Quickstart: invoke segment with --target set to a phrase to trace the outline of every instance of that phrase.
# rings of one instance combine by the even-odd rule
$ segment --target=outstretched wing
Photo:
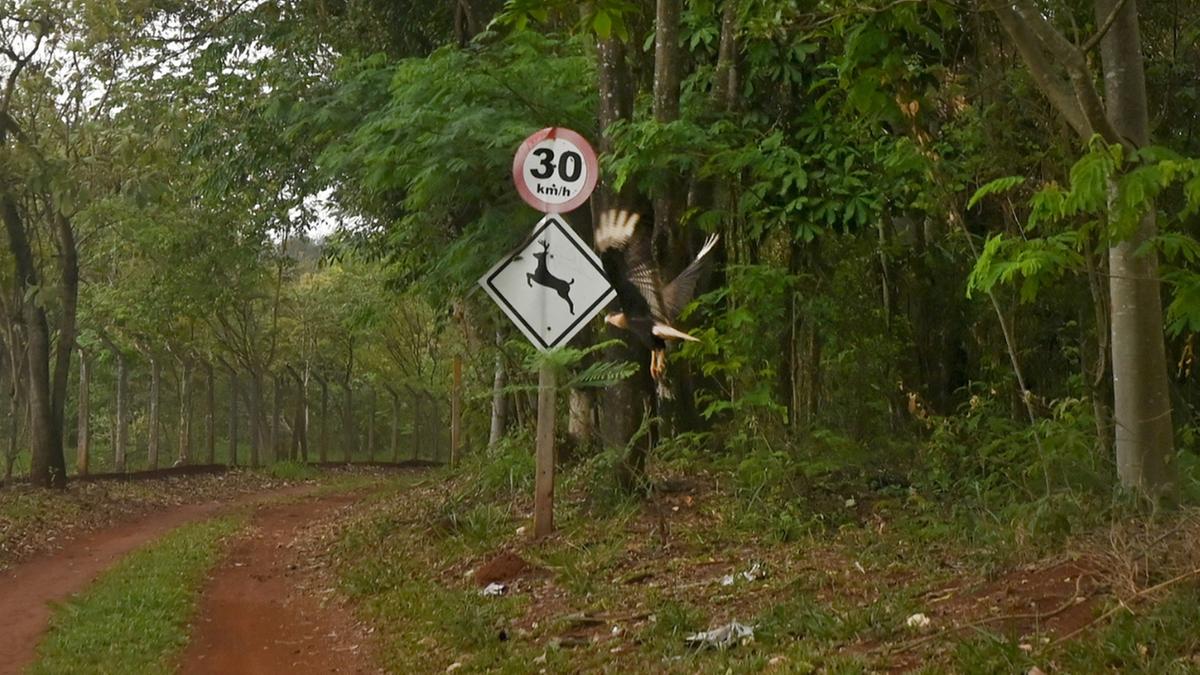
[[[718,242],[719,236],[715,234],[708,238],[697,256],[662,292],[662,296],[667,319],[672,320],[676,319],[684,308],[693,298],[697,282],[707,265],[709,259],[708,255]]]
[[[617,293],[624,311],[632,317],[648,315],[656,319],[664,319],[661,283],[653,261],[650,240],[645,234],[638,231],[637,226],[640,217],[634,213],[610,210],[602,214],[594,235],[596,249],[600,254],[606,272]]]

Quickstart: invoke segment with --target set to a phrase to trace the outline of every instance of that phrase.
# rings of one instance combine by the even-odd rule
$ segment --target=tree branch
[[[1009,35],[1025,63],[1030,74],[1039,88],[1074,130],[1082,137],[1091,137],[1092,131],[1086,116],[1073,95],[1068,81],[1061,76],[1051,64],[1040,39],[1034,33],[1026,20],[1020,16],[1007,4],[993,3],[993,10],[1002,26]]]
[[[1009,2],[991,2],[992,9],[1016,44],[1031,74],[1045,94],[1081,137],[1085,140],[1098,133],[1109,143],[1129,144],[1112,126],[1094,82],[1093,74],[1087,66],[1083,51],[1063,36],[1029,0],[1013,0]],[[1066,73],[1069,89],[1059,73],[1060,68]]]
[[[1088,39],[1079,49],[1082,53],[1086,54],[1097,46],[1115,22],[1120,13],[1128,3],[1128,0],[1119,0],[1095,34]]]

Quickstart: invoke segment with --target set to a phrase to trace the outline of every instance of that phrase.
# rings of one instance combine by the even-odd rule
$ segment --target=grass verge
[[[30,672],[37,674],[80,673],[173,673],[175,656],[187,643],[189,618],[195,607],[199,591],[206,573],[219,559],[223,541],[246,525],[246,516],[228,516],[181,527],[158,541],[130,555],[105,574],[87,591],[59,607],[52,618],[50,632],[39,646],[37,660]]]

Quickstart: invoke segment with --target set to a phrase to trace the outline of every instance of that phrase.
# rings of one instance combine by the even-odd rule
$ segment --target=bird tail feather
[[[700,342],[700,339],[673,327],[663,323],[655,323],[652,329],[652,334],[661,338],[669,338],[696,342]]]
[[[670,387],[665,378],[661,378],[656,381],[656,388],[659,399],[664,400],[674,400],[674,395]]]
[[[716,245],[719,239],[719,234],[711,234],[706,240],[702,248],[694,260],[699,260],[709,253]]]

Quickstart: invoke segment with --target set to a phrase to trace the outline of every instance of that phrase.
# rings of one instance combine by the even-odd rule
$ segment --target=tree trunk
[[[423,442],[423,434],[424,428],[422,404],[422,400],[418,392],[415,389],[409,388],[414,402],[412,406],[414,417],[413,428],[412,433],[413,437],[412,444],[412,459],[415,461],[420,459],[420,449]]]
[[[21,373],[27,370],[25,363],[24,348],[19,345],[19,332],[16,318],[8,319],[11,315],[4,297],[0,295],[0,312],[6,320],[5,329],[9,380],[9,385],[5,390],[9,398],[10,427],[6,451],[4,457],[4,470],[0,485],[7,485],[11,483],[14,464],[18,451],[22,417],[21,407],[23,384],[21,380]]]
[[[229,448],[227,461],[229,466],[237,466],[238,446],[238,413],[239,379],[236,370],[230,368],[230,384],[228,430]]]
[[[178,450],[176,465],[182,466],[191,462],[191,429],[193,417],[191,380],[192,376],[192,364],[190,360],[185,358],[180,363],[181,368],[179,400],[180,408]]]
[[[273,380],[272,417],[270,432],[270,452],[272,461],[277,462],[281,460],[281,436],[280,432],[281,426],[283,391],[283,387],[281,375],[275,374]]]
[[[11,484],[14,464],[17,457],[21,416],[20,411],[20,401],[17,391],[19,385],[17,379],[17,367],[15,364],[12,372],[13,380],[10,401],[11,426],[9,430],[8,448],[4,460],[4,466],[3,485]]]
[[[473,5],[473,0],[454,0],[454,9],[453,24],[456,41],[460,48],[465,47],[470,41],[481,29],[481,20],[478,15],[479,9]]]
[[[600,148],[604,154],[613,151],[612,142],[607,132],[612,125],[621,120],[630,118],[632,113],[632,97],[631,77],[625,55],[625,46],[615,35],[597,42],[599,104]],[[643,408],[641,404],[645,378],[630,378],[604,390],[601,400],[600,436],[605,448],[624,450],[637,430]],[[632,201],[632,194],[616,195],[607,183],[603,181],[598,192],[597,207],[601,209],[628,207]],[[644,350],[636,348],[627,340],[626,345],[609,350],[605,356],[610,360],[636,360],[644,365]],[[626,487],[637,481],[629,473],[629,469],[641,465],[638,461],[629,462],[627,458],[618,468],[618,481]],[[628,337],[609,326],[607,337],[622,339]]]
[[[150,359],[151,367],[151,381],[149,398],[148,461],[149,469],[154,470],[158,468],[160,444],[160,421],[159,417],[160,393],[160,380],[161,376],[159,360],[151,355]]]
[[[343,382],[344,392],[343,428],[344,444],[343,455],[345,463],[350,464],[356,447],[356,429],[354,417],[353,389],[350,381]]]
[[[568,394],[568,428],[567,433],[570,444],[575,451],[583,450],[591,446],[594,441],[596,432],[594,411],[595,399],[593,391],[589,389],[571,389]]]
[[[308,461],[307,439],[308,427],[308,408],[306,383],[303,374],[293,368],[289,367],[289,371],[292,375],[297,387],[296,407],[293,427],[292,442],[290,446],[289,457],[304,462]]]
[[[122,352],[116,350],[117,367],[118,371],[116,401],[116,417],[114,451],[114,468],[116,472],[123,473],[127,471],[128,442],[130,410],[127,360]]]
[[[656,15],[653,111],[656,122],[666,124],[676,121],[679,116],[679,102],[681,71],[679,60],[679,26],[682,0],[657,0]],[[668,173],[656,189],[653,201],[654,211],[653,241],[665,279],[670,279],[685,266],[686,243],[679,228],[682,210],[684,184],[681,176]]]
[[[256,468],[260,466],[263,435],[262,422],[262,374],[256,371],[251,371],[250,377],[249,420],[250,452],[250,466]]]
[[[319,451],[319,460],[322,464],[328,461],[327,454],[327,450],[329,443],[329,433],[330,423],[328,413],[328,406],[329,398],[327,381],[323,378],[318,377],[318,381],[321,389],[321,435]]]
[[[712,95],[720,110],[732,110],[738,94],[738,76],[737,59],[739,51],[737,17],[739,3],[734,0],[725,0],[722,15],[721,35],[719,43],[717,64],[715,69]]]
[[[31,462],[30,473],[32,484],[41,487],[63,488],[66,484],[66,471],[64,451],[64,415],[71,356],[75,347],[76,307],[78,292],[78,264],[73,231],[68,220],[57,212],[54,217],[60,248],[61,273],[59,290],[62,304],[53,354],[53,372],[50,368],[52,336],[46,313],[37,302],[25,302],[24,316],[29,337]],[[9,232],[19,277],[31,286],[38,286],[36,271],[20,217],[11,195],[5,194],[2,207]]]
[[[215,452],[215,412],[216,408],[215,401],[215,378],[214,369],[211,363],[205,363],[207,385],[206,390],[206,436],[207,464],[212,465],[216,463]]]
[[[26,303],[25,316],[28,338],[29,391],[27,400],[30,407],[30,438],[31,452],[30,479],[32,484],[39,487],[65,487],[65,459],[63,455],[62,426],[55,424],[53,408],[51,379],[49,370],[50,350],[49,327],[43,310],[31,301]]]
[[[84,350],[80,347],[79,352],[80,369],[79,374],[77,450],[76,457],[76,471],[79,476],[86,476],[89,472],[90,448],[90,363]]]
[[[376,398],[376,392],[373,386],[368,385],[367,408],[367,414],[366,419],[367,427],[366,432],[368,461],[375,462],[375,420]]]
[[[306,363],[302,379],[299,383],[299,397],[302,414],[302,434],[300,438],[299,452],[302,460],[306,463],[309,461],[309,431],[311,422],[310,407],[307,394],[308,394],[309,369]]]
[[[1114,401],[1115,446],[1118,474],[1122,485],[1154,496],[1171,486],[1175,472],[1172,462],[1173,436],[1163,333],[1163,317],[1157,256],[1154,246],[1142,246],[1156,236],[1155,208],[1151,204],[1133,237],[1109,248]],[[1097,0],[1095,6],[1098,26],[1124,1],[1111,27],[1100,42],[1108,120],[1119,135],[1140,148],[1150,144],[1148,106],[1136,0]]]
[[[440,404],[445,401],[439,397],[435,398],[432,393],[426,391],[426,397],[428,405],[432,413],[432,423],[433,436],[432,440],[433,452],[433,459],[436,461],[448,455],[450,437],[446,432],[447,426],[441,416],[441,411]]]
[[[1110,304],[1105,283],[1108,271],[1106,262],[1101,255],[1094,254],[1095,242],[1090,240],[1085,244],[1084,257],[1092,300],[1093,321],[1092,334],[1095,339],[1090,341],[1085,334],[1081,340],[1081,360],[1085,390],[1091,398],[1097,438],[1097,447],[1101,457],[1114,457],[1112,409],[1109,402],[1113,400],[1112,379],[1109,373],[1110,350],[1109,346],[1110,328]],[[1089,369],[1087,356],[1088,352],[1095,353],[1095,365]],[[1087,326],[1087,318],[1081,316],[1080,325]]]
[[[60,216],[56,218],[62,254],[62,279],[61,288],[63,309],[58,332],[58,342],[53,379],[51,372],[51,331],[46,313],[41,304],[30,300],[22,302],[22,317],[26,331],[28,370],[29,376],[27,402],[30,407],[31,482],[34,486],[61,488],[66,486],[66,472],[63,445],[63,418],[71,353],[75,346],[75,309],[78,287],[78,270],[73,234],[65,219]],[[23,218],[13,195],[5,190],[0,196],[0,216],[4,221],[14,262],[15,278],[21,290],[39,288],[41,283]],[[0,143],[6,142],[7,130],[7,126],[0,133]]]
[[[507,398],[504,391],[506,384],[506,375],[504,364],[503,354],[500,350],[503,340],[503,333],[498,329],[495,336],[497,348],[493,385],[491,413],[488,448],[494,449],[503,436],[507,422]]]
[[[10,326],[9,360],[11,385],[8,389],[9,399],[9,408],[11,425],[9,429],[8,445],[4,459],[4,466],[3,485],[9,485],[12,479],[13,468],[18,451],[21,416],[20,410],[21,406],[21,390],[20,373],[23,368],[22,359],[18,357],[19,351],[16,345],[16,339],[15,330]]]
[[[1169,488],[1173,478],[1173,437],[1168,389],[1157,257],[1153,246],[1143,255],[1136,251],[1156,234],[1155,210],[1151,205],[1131,239],[1113,244],[1109,251],[1109,284],[1112,313],[1110,326],[1114,398],[1113,416],[1118,472],[1122,485],[1153,496]],[[1136,0],[1096,0],[1095,13],[1103,35],[1099,38],[1105,97],[1099,96],[1086,54],[1096,40],[1094,36],[1080,48],[1065,38],[1032,0],[1014,0],[989,6],[1013,41],[1039,89],[1085,142],[1097,133],[1108,143],[1142,148],[1150,142],[1147,101]]]
[[[399,463],[399,442],[400,416],[400,402],[398,393],[389,387],[389,392],[392,398],[392,419],[390,445],[390,450],[393,463]]]

